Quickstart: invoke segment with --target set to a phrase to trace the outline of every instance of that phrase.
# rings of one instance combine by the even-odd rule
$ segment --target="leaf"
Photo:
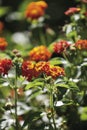
[[[52,58],[49,62],[51,63],[49,64],[55,65],[59,65],[64,63],[62,62],[66,61],[62,58],[58,57],[59,58]]]
[[[40,117],[41,112],[37,111],[31,111],[26,114],[26,118],[22,127],[23,129],[26,125],[30,124],[30,125],[36,120],[37,121]]]
[[[68,85],[69,85],[71,90],[79,91],[79,89],[75,82],[71,81],[69,81]]]
[[[44,83],[45,82],[30,82],[25,88],[25,90],[27,90],[34,87],[43,87]]]
[[[9,11],[9,7],[0,7],[0,17],[4,15]]]
[[[55,84],[55,87],[59,87],[68,89],[69,87],[69,85],[65,84],[61,84],[63,83],[59,84]]]

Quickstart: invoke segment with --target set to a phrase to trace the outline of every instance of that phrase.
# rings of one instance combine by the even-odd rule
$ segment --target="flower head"
[[[28,5],[26,10],[25,13],[26,17],[32,19],[37,19],[45,14],[45,10],[47,7],[47,6],[46,2],[42,1],[38,1],[40,2],[32,2]]]
[[[22,75],[24,76],[29,80],[31,80],[33,78],[34,74],[34,63],[31,61],[24,61],[22,65]]]
[[[50,64],[50,63],[45,61],[41,61],[37,63],[36,62],[35,69],[39,74],[44,73],[48,73],[49,72]]]
[[[42,74],[44,74],[48,76],[50,76],[54,79],[56,79],[58,76],[65,75],[64,69],[62,67],[50,65],[50,63],[45,61],[41,61],[35,64],[31,61],[24,61],[22,65],[22,75],[26,77],[28,81],[29,79],[29,81],[33,79],[31,78],[36,78]]]
[[[64,69],[62,67],[56,66],[51,66],[53,65],[50,66],[49,75],[52,76],[53,79],[57,78],[59,76],[63,75],[64,77],[65,74]]]
[[[38,62],[35,67],[36,70],[40,72],[38,73],[43,73],[47,75],[48,76],[50,76],[54,79],[61,75],[65,75],[64,69],[62,67],[50,65],[50,63],[48,62],[40,61],[42,62]]]
[[[46,9],[48,6],[46,2],[44,1],[39,1],[35,3],[43,9]]]
[[[42,45],[37,47],[36,47],[32,49],[29,53],[29,56],[31,60],[38,61],[42,61],[40,60],[45,61],[46,61],[51,57],[51,53],[50,52],[47,48],[48,47]]]
[[[81,49],[86,50],[87,50],[87,40],[78,40],[75,44],[76,48],[83,50]]]
[[[65,15],[71,15],[80,11],[81,9],[80,8],[73,7],[69,8],[66,12],[65,10]]]
[[[8,71],[11,69],[12,65],[12,60],[8,59],[0,59],[0,74],[4,74],[2,75],[8,74]]]
[[[1,51],[5,50],[8,44],[5,39],[6,38],[1,38],[0,36],[0,50],[3,50]]]
[[[70,45],[67,41],[62,40],[54,44],[54,51],[59,54],[60,53],[61,53],[67,49]]]

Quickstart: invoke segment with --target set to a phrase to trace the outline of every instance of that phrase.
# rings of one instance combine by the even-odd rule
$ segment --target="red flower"
[[[33,79],[31,78],[35,78],[44,73],[45,74],[48,76],[50,76],[55,79],[56,78],[61,75],[65,75],[64,69],[63,68],[58,66],[54,66],[50,65],[50,63],[49,62],[41,61],[35,64],[31,61],[24,61],[22,65],[22,75],[26,77],[28,81],[29,79],[29,81]]]
[[[37,77],[38,73],[38,72],[35,71],[35,64],[31,61],[24,61],[22,65],[22,75],[26,77],[28,81],[29,80],[30,81],[33,77]]]
[[[0,50],[3,50],[1,51],[5,50],[8,44],[5,39],[6,38],[0,38]]]
[[[54,44],[54,51],[57,53],[61,53],[67,49],[70,45],[67,41],[61,40],[61,41]]]
[[[84,3],[87,3],[87,0],[80,0]]]
[[[46,60],[50,59],[51,55],[50,51],[44,46],[42,45],[43,46],[39,46],[32,49],[29,53],[30,60],[39,61],[43,60],[41,61],[48,61]]]
[[[80,8],[73,7],[69,8],[66,12],[65,10],[65,15],[71,15],[80,11],[81,9]]]
[[[75,44],[76,48],[80,49],[87,50],[87,40],[78,40]]]
[[[0,59],[0,74],[4,74],[2,75],[8,74],[8,71],[11,69],[12,65],[12,61],[9,59]]]

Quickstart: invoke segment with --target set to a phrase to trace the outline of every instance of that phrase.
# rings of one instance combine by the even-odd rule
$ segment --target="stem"
[[[55,121],[54,112],[54,107],[53,96],[53,92],[52,94],[53,90],[51,88],[50,90],[50,106],[52,117],[54,128],[54,130],[57,130]]]
[[[46,47],[46,40],[44,35],[41,29],[39,29],[39,36],[41,44],[45,45]]]
[[[15,72],[15,76],[16,74],[15,79],[15,89],[14,87],[15,93],[15,126],[16,130],[18,130],[18,124],[17,111],[17,97],[18,99],[17,94],[17,68],[14,69],[16,69]]]

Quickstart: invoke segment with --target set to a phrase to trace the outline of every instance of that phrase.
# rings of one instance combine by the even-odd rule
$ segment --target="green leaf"
[[[62,62],[66,61],[62,58],[58,57],[56,58],[52,58],[49,62],[51,63],[49,64],[55,65],[59,65],[64,63]]]
[[[4,15],[9,11],[9,7],[0,7],[0,17]]]
[[[65,84],[61,84],[63,83],[59,84],[55,84],[55,87],[59,87],[68,89],[69,87],[69,85]]]
[[[43,87],[44,83],[45,82],[30,82],[25,88],[25,90],[27,90],[34,87]]]
[[[81,120],[86,121],[87,121],[87,114],[85,113],[80,116]]]
[[[69,85],[71,90],[79,91],[79,89],[75,82],[71,81],[69,81],[68,85]]]

